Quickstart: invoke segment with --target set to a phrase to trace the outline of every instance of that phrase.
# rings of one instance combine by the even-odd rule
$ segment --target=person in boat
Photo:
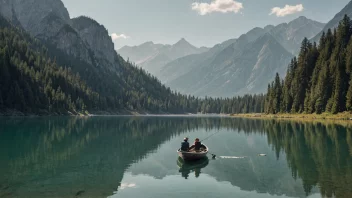
[[[183,142],[181,144],[181,150],[184,151],[189,151],[189,144],[188,139],[189,138],[185,137]]]
[[[192,148],[193,146],[195,151],[200,151],[201,147],[202,147],[202,143],[200,142],[199,138],[196,138],[194,144],[193,143]]]

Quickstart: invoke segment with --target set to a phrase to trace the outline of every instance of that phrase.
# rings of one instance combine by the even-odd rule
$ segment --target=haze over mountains
[[[321,31],[324,26],[324,24],[302,17],[300,17],[295,20],[287,24],[281,24],[277,26],[267,26],[264,28],[255,28],[240,37],[233,43],[223,49],[218,50],[210,56],[207,55],[196,58],[201,61],[191,66],[192,70],[185,74],[180,75],[170,81],[167,78],[170,68],[174,67],[178,67],[176,61],[168,64],[162,71],[160,77],[162,81],[172,88],[178,90],[186,94],[194,94],[198,96],[214,96],[229,97],[235,95],[242,95],[250,93],[263,93],[267,90],[267,85],[274,77],[276,72],[283,76],[285,75],[288,64],[294,54],[298,52],[301,43],[304,37],[311,38]]]
[[[124,57],[129,57],[143,68],[150,72],[161,80],[161,82],[182,93],[199,96],[226,97],[231,97],[235,95],[243,95],[249,93],[262,93],[266,92],[267,84],[274,78],[276,71],[283,76],[286,72],[288,64],[292,57],[298,54],[302,40],[306,37],[311,39],[324,28],[325,24],[301,16],[293,21],[275,26],[269,25],[262,28],[255,28],[244,34],[238,38],[229,40],[217,45],[203,53],[199,50],[188,50],[190,45],[182,45],[186,55],[171,61],[172,58],[168,58],[159,55],[151,60],[144,57],[151,57],[142,50],[146,50],[158,54],[165,54],[161,45],[153,45],[149,42],[137,47],[124,47],[118,51]]]
[[[192,54],[197,54],[205,52],[209,49],[205,47],[198,48],[192,45],[187,41],[183,38],[173,45],[154,44],[153,42],[147,42],[140,45],[131,47],[127,46],[123,47],[117,51],[125,60],[129,60],[135,63],[152,74],[158,76],[161,69],[168,63],[176,59]]]

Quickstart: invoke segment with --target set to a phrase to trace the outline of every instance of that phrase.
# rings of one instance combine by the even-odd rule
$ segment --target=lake
[[[331,124],[218,117],[136,117],[111,116],[86,118],[70,117],[10,118],[0,118],[0,198],[24,197],[28,198],[49,197],[139,198],[177,198],[186,196],[200,198],[234,197],[239,198],[324,197],[352,197],[352,128],[337,124]],[[204,142],[217,157],[213,159],[203,160],[196,164],[188,164],[179,159],[176,151],[184,137],[189,137],[191,142],[197,137],[203,139],[214,134]],[[267,154],[262,156],[257,154]]]

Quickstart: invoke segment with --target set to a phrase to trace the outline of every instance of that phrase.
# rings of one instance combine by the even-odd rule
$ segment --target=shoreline
[[[230,114],[213,114],[191,113],[181,113],[177,114],[161,112],[157,113],[153,113],[144,111],[137,112],[139,111],[131,111],[127,110],[115,111],[109,112],[111,111],[99,111],[89,112],[86,114],[69,112],[63,113],[59,113],[55,112],[51,113],[46,111],[42,111],[41,113],[31,113],[23,112],[12,110],[8,110],[4,111],[0,111],[0,117],[56,117],[58,116],[87,117],[112,116],[142,116],[163,117],[180,117],[191,116],[189,117],[198,116],[203,116],[210,117],[208,116],[223,117],[231,117]]]
[[[88,114],[83,114],[75,112],[58,113],[56,112],[52,113],[45,111],[38,113],[27,113],[11,110],[5,111],[0,111],[0,117],[51,117],[62,116],[85,117],[113,116],[140,116],[163,117],[183,117],[187,116],[192,117],[202,117],[200,116],[209,117],[230,117],[235,118],[264,119],[285,120],[308,121],[312,121],[316,120],[325,121],[329,120],[332,121],[352,121],[352,113],[346,112],[335,114],[328,113],[316,114],[291,114],[287,113],[273,114],[255,113],[239,114],[214,114],[192,113],[181,113],[177,114],[161,112],[157,113],[153,113],[145,111],[132,111],[128,110],[114,111],[100,111],[88,112]]]
[[[231,117],[246,118],[268,119],[285,120],[302,120],[300,121],[318,120],[322,121],[327,120],[348,121],[352,121],[352,113],[346,112],[342,112],[344,113],[332,114],[328,113],[318,114],[290,114],[286,113],[282,114],[269,114],[259,113],[239,114],[231,114]]]

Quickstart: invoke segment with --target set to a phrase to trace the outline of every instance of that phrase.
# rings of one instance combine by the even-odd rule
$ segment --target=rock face
[[[112,66],[114,64],[115,60],[116,53],[114,49],[114,45],[105,27],[101,25],[94,20],[90,18],[84,16],[72,19],[72,24],[73,28],[77,31],[80,37],[87,43],[89,48],[94,52],[95,56],[99,61],[104,61],[100,64],[108,64]]]
[[[306,37],[311,38],[323,29],[324,24],[302,17],[300,17],[288,23],[284,23],[277,26],[270,25],[263,28],[255,28],[247,33],[242,35],[237,39],[228,41],[209,50],[208,52],[196,55],[187,56],[173,61],[167,64],[162,70],[160,76],[161,81],[172,88],[186,94],[194,94],[198,96],[230,97],[236,95],[242,95],[248,93],[264,93],[267,88],[267,84],[274,78],[277,71],[283,78],[286,72],[287,65],[292,57],[298,53],[302,40]]]
[[[53,45],[67,54],[87,63],[94,65],[96,67],[104,67],[110,70],[116,70],[116,61],[117,55],[114,49],[114,45],[105,27],[93,20],[87,17],[79,17],[71,20],[68,12],[61,0],[0,0],[0,13],[13,23],[17,24],[27,31],[33,36]]]
[[[54,35],[59,31],[64,24],[70,24],[70,17],[68,12],[63,3],[59,0],[0,0],[1,14],[7,18],[13,23],[16,19],[22,27],[35,37],[48,38]]]
[[[202,53],[207,51],[209,49],[204,47],[198,48],[192,45],[183,38],[173,45],[169,45],[155,44],[152,42],[147,42],[142,44],[138,46],[128,47],[130,46],[125,46],[117,51],[118,53],[127,60],[128,59],[140,66],[152,74],[160,78],[160,72],[166,64],[176,59],[189,55]]]
[[[94,59],[91,55],[90,51],[87,47],[86,43],[81,39],[79,35],[70,25],[66,24],[59,31],[55,36],[51,38],[50,42],[56,46],[57,48],[62,50],[69,55],[77,58],[82,61],[86,62],[93,65]]]
[[[270,34],[289,52],[295,55],[298,55],[302,40],[306,37],[309,39],[313,38],[316,34],[317,34],[324,28],[325,24],[315,21],[308,19],[302,16],[288,23],[284,23],[270,29],[268,29]]]

